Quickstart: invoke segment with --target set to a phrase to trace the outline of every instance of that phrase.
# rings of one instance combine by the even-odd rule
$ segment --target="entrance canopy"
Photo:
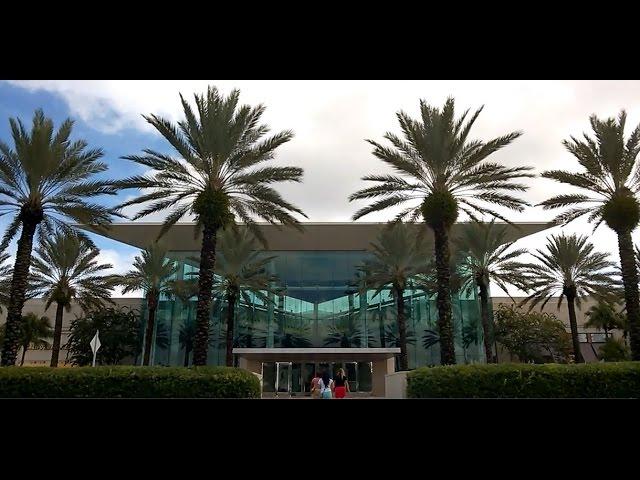
[[[371,249],[371,242],[376,240],[379,233],[386,227],[386,223],[353,222],[347,223],[330,223],[302,222],[303,231],[265,223],[257,223],[267,242],[269,251],[362,251]],[[113,222],[107,232],[97,232],[87,225],[79,225],[79,227],[94,232],[135,247],[144,248],[159,234],[163,222],[137,222]],[[201,246],[201,232],[195,229],[195,222],[180,222],[171,227],[163,237],[168,249],[173,252],[185,251],[200,252]],[[510,242],[546,229],[548,224],[541,222],[519,222],[515,224],[496,223],[506,228],[504,242]],[[426,240],[433,246],[433,232],[423,223],[414,223],[410,227],[424,232]],[[457,222],[452,228],[449,238],[455,238],[467,222]]]
[[[400,348],[234,348],[233,353],[239,357],[249,361],[270,362],[278,361],[283,362],[350,362],[354,361],[363,362],[376,362],[394,358],[395,355],[400,353]]]
[[[234,348],[233,352],[238,358],[240,367],[255,373],[263,377],[263,364],[288,362],[295,363],[346,363],[351,362],[366,363],[371,362],[371,392],[373,396],[385,397],[385,376],[395,372],[395,355],[400,353],[400,348]],[[289,378],[287,384],[291,383]]]

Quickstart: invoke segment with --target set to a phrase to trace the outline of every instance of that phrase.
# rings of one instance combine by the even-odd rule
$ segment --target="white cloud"
[[[636,81],[47,81],[11,81],[15,85],[31,90],[44,90],[57,94],[67,102],[73,116],[78,116],[97,129],[106,132],[124,132],[131,128],[157,135],[140,115],[156,112],[174,121],[182,119],[179,91],[191,102],[195,93],[203,93],[209,85],[215,85],[225,93],[236,87],[241,90],[241,103],[264,103],[267,107],[263,120],[274,132],[293,128],[296,137],[278,151],[277,163],[301,166],[305,171],[303,183],[282,185],[279,189],[286,197],[305,211],[311,221],[347,221],[363,203],[349,204],[347,196],[364,185],[360,179],[364,174],[390,171],[373,156],[365,138],[380,140],[386,131],[399,132],[395,113],[401,109],[417,117],[419,98],[440,107],[447,96],[454,95],[459,112],[486,105],[474,127],[472,137],[486,139],[517,130],[523,130],[525,135],[494,155],[493,159],[511,165],[531,165],[539,172],[551,168],[577,169],[578,164],[560,143],[571,135],[579,136],[589,129],[588,116],[593,113],[601,117],[616,116],[622,107],[628,111],[628,132],[640,122],[640,82]],[[577,222],[563,230],[589,235],[598,249],[611,252],[617,259],[617,243],[614,234],[603,226],[591,237],[592,226]],[[524,195],[533,205],[566,187],[544,179],[537,178],[530,181],[531,189]],[[514,221],[549,221],[554,215],[537,207],[520,214],[509,214]],[[548,231],[521,241],[526,248],[542,247]],[[393,211],[371,214],[363,221],[385,221],[392,217]],[[162,214],[147,220],[161,220]]]
[[[216,84],[225,94],[235,87],[241,89],[241,103],[264,103],[267,107],[263,120],[275,131],[292,128],[297,136],[279,150],[277,163],[303,166],[305,170],[304,184],[285,184],[278,189],[298,205],[315,221],[347,221],[360,204],[349,204],[346,197],[361,185],[360,177],[366,173],[390,170],[372,156],[365,137],[380,140],[386,131],[399,131],[395,114],[400,108],[415,116],[418,112],[418,100],[422,98],[435,105],[441,105],[448,95],[454,95],[460,112],[467,108],[485,107],[474,128],[473,136],[485,139],[521,129],[526,133],[510,146],[495,154],[494,159],[513,165],[532,165],[539,171],[560,165],[569,168],[577,164],[561,145],[561,141],[571,135],[579,135],[589,127],[588,116],[593,113],[603,116],[616,115],[621,108],[627,108],[629,125],[640,123],[640,82],[634,81],[53,81],[11,81],[15,85],[32,90],[42,89],[60,95],[68,104],[73,115],[78,116],[97,129],[107,132],[121,132],[131,128],[155,134],[140,114],[159,113],[175,121],[182,118],[179,91],[192,102],[193,93],[203,93],[209,84]],[[554,184],[537,178],[527,196],[534,204],[544,199]],[[392,213],[379,213],[368,217],[369,222],[389,219]],[[537,219],[549,219],[550,215],[544,214]]]
[[[113,267],[105,272],[109,274],[123,274],[131,269],[137,252],[131,252],[125,253],[112,249],[101,249],[100,254],[97,259],[99,263],[107,263],[112,265]],[[116,287],[113,292],[112,297],[122,297],[139,298],[143,296],[143,292],[139,291],[129,292],[123,295],[121,287]]]

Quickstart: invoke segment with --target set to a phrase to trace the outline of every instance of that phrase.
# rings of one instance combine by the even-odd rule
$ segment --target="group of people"
[[[326,370],[321,373],[317,372],[311,383],[311,394],[313,398],[329,399],[334,398],[345,398],[347,392],[349,392],[349,386],[347,378],[345,374],[344,369],[340,368],[336,376],[335,380],[331,378],[330,373]]]

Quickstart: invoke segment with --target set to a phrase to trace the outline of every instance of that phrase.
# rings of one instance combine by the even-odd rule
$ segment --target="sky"
[[[278,149],[275,164],[301,166],[304,170],[303,184],[284,184],[276,188],[290,201],[303,209],[312,222],[346,222],[363,203],[348,203],[347,196],[366,185],[361,179],[362,175],[392,171],[370,153],[372,148],[364,139],[383,141],[384,132],[400,133],[395,113],[402,110],[414,117],[418,115],[420,98],[440,108],[448,96],[454,96],[458,113],[485,105],[470,136],[484,141],[517,130],[524,135],[490,158],[511,166],[531,165],[536,173],[549,169],[580,170],[577,161],[562,146],[562,140],[589,131],[589,115],[594,114],[601,118],[617,116],[621,109],[627,110],[627,134],[640,122],[640,81],[274,81],[219,80],[199,81],[120,81],[22,80],[0,82],[0,139],[11,145],[8,118],[17,116],[29,125],[35,109],[40,108],[58,124],[69,116],[75,120],[73,138],[88,140],[90,147],[103,147],[110,176],[118,178],[144,172],[143,168],[121,159],[122,155],[139,154],[145,147],[173,154],[169,146],[143,118],[142,114],[158,114],[175,122],[183,119],[179,93],[192,102],[194,93],[204,93],[208,85],[214,85],[226,95],[234,88],[241,90],[240,103],[254,105],[261,103],[267,107],[262,119],[275,132],[292,129],[295,138]],[[617,238],[604,224],[596,230],[584,221],[577,221],[565,227],[556,227],[520,240],[515,246],[532,250],[543,247],[547,236],[561,231],[588,235],[598,250],[610,252],[617,262]],[[114,273],[127,271],[139,250],[102,237],[93,236],[101,251],[101,259],[114,265]],[[551,180],[536,178],[529,181],[531,188],[522,196],[533,205],[568,188]],[[548,221],[555,215],[538,207],[530,207],[521,213],[507,213],[513,221]],[[362,221],[370,222],[391,220],[396,209],[366,216]],[[137,194],[129,189],[115,198],[103,199],[106,204],[114,204]],[[7,219],[0,216],[0,231],[6,227]],[[505,293],[493,286],[492,295],[500,296]],[[144,221],[161,220],[161,216],[152,216]],[[633,241],[640,242],[640,235],[636,230]],[[15,241],[8,252],[15,253]]]

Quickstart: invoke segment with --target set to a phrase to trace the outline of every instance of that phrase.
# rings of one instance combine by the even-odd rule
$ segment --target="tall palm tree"
[[[425,292],[429,296],[437,294],[438,288],[438,276],[435,258],[432,255],[425,271],[415,276],[414,281],[414,285]],[[463,260],[461,252],[456,251],[449,258],[449,269],[450,273],[449,290],[450,294],[458,293],[462,289],[463,285],[467,278],[460,269],[459,266]]]
[[[441,339],[441,364],[455,364],[455,355],[449,282],[449,232],[461,210],[473,219],[480,213],[503,219],[501,215],[486,205],[493,204],[521,212],[528,203],[512,195],[512,191],[525,191],[528,187],[513,180],[531,176],[529,167],[508,167],[485,160],[494,152],[507,145],[520,136],[521,132],[513,132],[486,142],[467,139],[470,131],[482,109],[478,109],[465,124],[468,110],[458,119],[454,119],[454,98],[448,98],[442,109],[429,106],[424,100],[420,101],[421,118],[416,121],[400,110],[397,114],[404,140],[392,133],[386,133],[384,137],[393,147],[386,147],[372,140],[366,140],[374,146],[373,154],[393,168],[398,175],[366,175],[363,180],[377,182],[375,186],[363,189],[351,195],[350,200],[378,199],[371,204],[357,211],[353,216],[354,221],[372,212],[409,203],[408,207],[401,211],[396,218],[414,221],[421,217],[433,231],[435,239],[435,252],[438,286],[437,298],[438,322]]]
[[[0,254],[0,313],[4,312],[3,311],[3,307],[7,306],[9,302],[12,273],[12,267],[7,261],[10,257],[10,255],[4,252]],[[1,341],[0,345],[2,345]]]
[[[227,228],[220,236],[220,253],[217,263],[214,287],[214,294],[225,298],[227,303],[226,342],[226,366],[233,366],[234,318],[237,304],[242,297],[247,304],[251,304],[250,292],[266,304],[272,301],[269,294],[276,294],[275,284],[278,278],[267,272],[267,266],[276,256],[259,258],[261,254],[258,250],[258,242],[254,235],[246,228]]]
[[[591,306],[586,313],[587,320],[584,325],[585,327],[594,328],[600,330],[604,330],[605,338],[609,338],[609,331],[616,329],[625,329],[625,322],[624,318],[616,309],[612,302],[600,300],[597,304]]]
[[[396,304],[400,357],[399,366],[401,370],[408,370],[406,317],[404,297],[405,290],[410,284],[412,277],[427,271],[428,248],[425,242],[400,221],[389,225],[380,232],[376,241],[371,244],[374,259],[365,262],[361,269],[364,275],[364,282],[376,290],[374,296],[380,294],[383,289],[390,288]]]
[[[8,306],[10,298],[13,273],[13,267],[11,263],[6,261],[10,258],[9,254],[4,253],[0,255],[0,313],[3,313],[3,308]],[[28,282],[25,294],[25,300],[33,298],[38,295],[34,289],[32,284]],[[0,337],[0,347],[4,341],[4,337]]]
[[[609,118],[603,122],[594,115],[590,115],[590,122],[595,138],[591,138],[585,132],[583,141],[572,136],[570,140],[563,141],[563,145],[578,161],[582,169],[576,173],[563,170],[555,170],[545,171],[542,176],[579,188],[586,193],[570,193],[557,195],[541,203],[544,209],[554,209],[571,207],[555,217],[554,222],[565,225],[575,219],[588,214],[588,222],[595,222],[595,229],[603,222],[617,234],[619,252],[625,296],[626,307],[629,323],[631,347],[633,360],[640,360],[640,299],[638,289],[638,275],[631,233],[640,223],[640,205],[637,198],[640,188],[640,165],[636,161],[640,152],[640,124],[635,128],[625,143],[624,134],[626,119],[626,112],[622,110],[617,119]]]
[[[265,240],[254,222],[255,217],[276,224],[300,226],[291,213],[304,215],[301,210],[285,200],[270,184],[285,181],[301,182],[303,170],[297,167],[260,166],[274,157],[276,149],[293,138],[293,132],[284,131],[267,138],[268,126],[258,123],[266,107],[238,106],[239,91],[234,89],[228,97],[221,95],[215,87],[209,87],[205,95],[195,95],[196,113],[181,95],[185,119],[176,125],[156,115],[145,116],[146,120],[157,129],[176,151],[178,158],[150,150],[144,150],[144,155],[123,157],[156,171],[154,175],[132,177],[118,184],[126,188],[146,188],[152,191],[125,203],[122,206],[153,202],[133,217],[140,218],[155,212],[172,209],[161,230],[160,236],[189,212],[195,215],[198,228],[202,228],[202,242],[199,271],[199,288],[197,308],[197,326],[194,351],[194,365],[205,365],[207,360],[209,316],[215,264],[217,232],[234,222],[235,217],[246,223],[259,240]]]
[[[618,287],[611,275],[615,264],[608,260],[608,254],[593,251],[594,247],[585,236],[559,234],[550,236],[545,250],[538,249],[532,254],[541,264],[529,266],[526,282],[531,292],[521,303],[530,303],[530,309],[541,303],[541,309],[554,297],[558,296],[558,309],[565,297],[567,302],[575,362],[583,362],[579,342],[575,306],[580,307],[581,299],[588,296],[605,300],[613,297]]]
[[[463,274],[462,289],[468,292],[472,290],[479,292],[484,346],[487,363],[495,363],[491,340],[493,331],[489,301],[489,285],[492,280],[508,294],[507,286],[512,285],[525,291],[525,272],[526,264],[515,260],[527,251],[524,249],[509,250],[515,242],[505,242],[506,226],[496,226],[494,219],[490,223],[472,222],[464,227],[455,242],[461,254],[460,270]]]
[[[103,155],[102,149],[88,149],[85,140],[70,141],[73,123],[70,119],[65,120],[55,133],[52,119],[45,117],[42,110],[37,110],[34,115],[31,131],[27,131],[19,119],[9,119],[14,145],[13,149],[4,142],[0,142],[0,215],[13,214],[12,219],[0,244],[0,251],[4,251],[9,243],[20,231],[10,290],[7,319],[7,332],[2,348],[2,366],[15,364],[19,340],[19,325],[26,292],[34,238],[38,231],[44,238],[57,228],[66,233],[72,229],[70,223],[88,224],[99,230],[107,229],[113,215],[118,215],[117,210],[94,203],[88,200],[103,194],[112,195],[117,193],[117,187],[109,180],[95,179],[95,175],[107,170],[107,165],[99,160]]]
[[[145,338],[144,342],[143,365],[148,367],[149,363],[154,331],[156,314],[161,294],[170,294],[170,278],[177,272],[177,263],[167,258],[167,247],[163,244],[154,242],[134,258],[133,269],[123,275],[115,278],[114,282],[124,287],[122,293],[140,290],[144,291],[147,301],[148,320],[146,326]]]
[[[104,275],[105,270],[112,268],[111,264],[101,264],[97,260],[100,251],[78,234],[58,231],[51,236],[42,240],[40,245],[35,249],[35,255],[32,260],[32,271],[30,275],[30,283],[36,295],[45,299],[45,311],[55,302],[56,312],[50,367],[57,367],[61,340],[64,310],[70,311],[72,299],[76,301],[85,312],[101,307],[106,303],[114,304],[110,297],[113,287],[111,276]]]
[[[20,366],[24,365],[25,356],[28,349],[32,346],[36,348],[48,348],[51,343],[47,341],[52,337],[53,333],[49,318],[45,316],[39,317],[31,312],[22,317],[20,323],[20,337],[19,344],[22,349],[22,353],[21,357]],[[4,323],[1,327],[0,337],[4,337],[6,326]]]

